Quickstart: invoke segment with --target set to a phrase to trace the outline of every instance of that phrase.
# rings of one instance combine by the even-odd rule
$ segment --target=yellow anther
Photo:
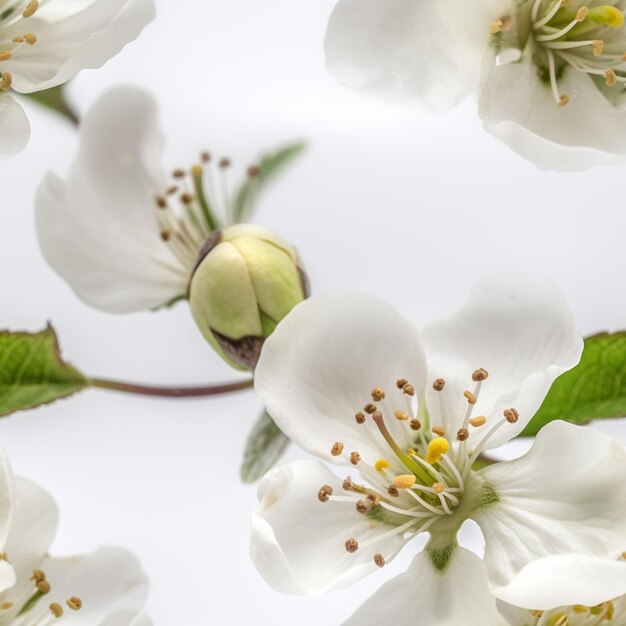
[[[53,603],[49,605],[49,609],[55,618],[59,618],[63,616],[64,611],[61,605],[57,603]]]
[[[412,448],[408,448],[406,453],[408,457],[415,456],[416,456],[416,451]]]
[[[405,475],[399,475],[394,478],[392,482],[393,486],[399,489],[407,489],[411,487],[415,484],[416,480],[415,476],[411,474]]]
[[[9,51],[0,51],[0,62],[10,60],[12,57],[12,53]]]
[[[490,31],[492,34],[496,34],[502,31],[503,25],[503,24],[502,20],[497,20],[493,22],[492,22],[490,26]]]
[[[342,454],[344,447],[344,446],[342,442],[335,442],[332,447],[330,453],[333,456],[338,456]]]
[[[606,85],[610,87],[614,86],[617,82],[617,76],[615,71],[614,70],[609,68],[605,70],[604,74],[606,79]]]
[[[66,602],[67,606],[72,610],[77,611],[81,609],[83,605],[82,600],[75,596],[71,596]]]
[[[396,419],[401,420],[399,421],[404,421],[408,420],[408,416],[407,413],[397,410],[399,411],[395,411],[394,416],[395,414]]]
[[[25,42],[29,45],[34,45],[37,41],[37,36],[33,33],[26,33],[23,37]]]
[[[467,400],[469,404],[474,405],[476,404],[477,400],[476,396],[471,392],[469,391],[465,391],[463,395]]]
[[[0,81],[0,90],[4,91],[8,91],[11,87],[12,83],[12,74],[9,72],[4,71],[6,72],[3,72]]]
[[[11,609],[13,607],[13,603],[11,602],[5,602],[0,605],[0,609],[5,610]]]
[[[430,441],[428,445],[427,453],[427,457],[426,459],[429,464],[432,465],[439,462],[443,456],[448,452],[449,448],[449,443],[446,439],[442,437],[438,437]]]
[[[38,0],[31,0],[26,6],[22,14],[24,18],[28,18],[34,15],[39,8],[39,4]]]
[[[594,40],[592,44],[593,52],[593,56],[597,57],[601,56],[602,53],[604,48],[604,42],[601,40]]]
[[[446,436],[445,435],[445,429],[441,426],[433,426],[431,430],[432,432],[440,437]]]
[[[15,43],[22,43],[25,41],[24,37],[20,36],[15,36],[12,38],[12,42]]]
[[[563,107],[566,106],[569,102],[569,97],[566,95],[561,95],[559,98],[558,102],[557,100],[557,104],[559,107]]]
[[[374,465],[376,471],[380,472],[390,467],[390,463],[387,459],[381,458],[376,461]]]
[[[372,390],[371,395],[372,399],[376,402],[378,402],[384,399],[385,399],[385,394],[383,390],[379,387],[376,387],[376,388]]]
[[[442,494],[445,489],[444,485],[441,483],[434,483],[433,486],[433,488],[436,494]]]
[[[578,10],[576,14],[575,19],[577,22],[581,22],[585,20],[589,13],[589,8],[585,6],[583,6]]]
[[[473,427],[479,427],[483,426],[486,422],[487,420],[485,416],[477,416],[475,417],[470,419],[469,422]]]

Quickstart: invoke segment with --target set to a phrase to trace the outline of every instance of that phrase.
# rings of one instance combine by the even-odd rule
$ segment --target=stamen
[[[405,412],[397,410],[396,412],[395,410],[394,416],[400,421],[406,421],[408,420],[408,416]]]
[[[330,453],[333,456],[340,456],[342,453],[344,448],[344,444],[341,442],[335,442],[332,447]]]
[[[367,403],[363,408],[363,409],[366,413],[371,415],[375,413],[377,410],[377,406],[371,403]]]
[[[421,423],[419,419],[413,418],[410,422],[410,428],[415,431],[419,431],[421,428]]]
[[[444,379],[442,378],[437,378],[433,383],[433,389],[438,392],[441,392],[444,388],[446,383]]]
[[[473,372],[472,376],[472,380],[475,382],[481,382],[487,379],[489,375],[487,371],[482,368],[480,368]]]
[[[72,610],[78,611],[82,608],[83,604],[81,599],[75,596],[71,596],[66,602],[67,606]]]
[[[414,386],[409,383],[408,383],[404,385],[402,390],[404,394],[408,395],[409,396],[413,396],[415,395],[415,391]]]
[[[39,8],[39,4],[38,0],[31,0],[26,6],[22,14],[23,18],[28,18],[33,16]]]
[[[319,489],[318,496],[318,500],[323,503],[328,502],[329,498],[333,493],[333,488],[329,485],[324,485]]]
[[[0,90],[7,91],[11,88],[12,84],[12,74],[6,71],[2,73],[0,81]]]
[[[403,378],[401,378],[396,381],[396,385],[398,389],[402,390],[405,385],[408,384],[408,380]]]
[[[371,395],[372,399],[376,402],[380,402],[382,400],[386,397],[384,392],[380,387],[376,387],[376,388],[372,390]]]
[[[358,451],[352,451],[350,455],[350,463],[354,465],[356,465],[360,462],[361,458],[361,456]]]
[[[12,53],[9,51],[0,51],[0,62],[10,60],[12,57]]]
[[[59,618],[63,616],[64,611],[61,605],[57,603],[53,603],[49,605],[49,609],[54,616],[55,618]]]
[[[382,568],[385,564],[385,559],[382,554],[378,553],[374,555],[374,561],[376,565],[380,568]]]
[[[431,430],[432,432],[440,437],[444,437],[446,433],[444,428],[440,426],[433,426]]]
[[[466,428],[462,428],[457,431],[457,440],[462,441],[466,441],[469,437],[469,430]]]
[[[477,401],[476,397],[473,393],[469,391],[465,391],[463,395],[467,400],[470,405],[475,405]]]
[[[426,461],[431,465],[438,463],[443,455],[447,454],[449,450],[449,443],[446,439],[442,437],[438,437],[430,441],[428,445]]]
[[[358,542],[355,538],[351,538],[345,541],[345,548],[348,553],[354,553],[358,550],[359,546]]]
[[[487,420],[485,416],[477,416],[475,417],[470,419],[469,422],[472,426],[477,428],[483,426],[486,422]]]
[[[361,424],[365,423],[366,419],[364,413],[360,412],[356,412],[355,415],[355,420],[357,424]]]
[[[593,50],[593,54],[596,58],[597,57],[601,56],[602,53],[604,48],[604,42],[601,40],[594,40],[592,44]]]
[[[507,422],[513,424],[517,422],[519,418],[519,414],[517,410],[514,408],[511,408],[504,410],[503,414]]]
[[[412,475],[400,475],[395,477],[392,482],[393,486],[399,489],[408,489],[413,486],[416,482],[416,476]]]
[[[617,82],[617,77],[616,72],[612,69],[606,69],[604,73],[604,74],[606,78],[606,85],[610,87],[614,86]]]

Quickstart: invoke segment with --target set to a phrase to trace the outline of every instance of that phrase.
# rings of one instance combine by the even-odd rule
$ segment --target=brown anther
[[[207,151],[203,151],[200,156],[200,158],[203,163],[207,163],[211,161],[211,154]]]
[[[41,581],[46,580],[46,576],[44,572],[42,570],[36,569],[32,572],[32,574],[30,580],[34,581],[36,583]]]
[[[180,200],[183,204],[188,205],[192,203],[194,198],[192,194],[188,193],[184,193],[180,195]]]
[[[346,479],[344,479],[342,483],[342,488],[347,491],[348,491],[352,490],[353,486],[353,485],[352,481],[348,478]]]
[[[25,40],[23,36],[15,36],[12,38],[12,42],[15,43],[24,43]]]
[[[444,492],[445,488],[443,484],[438,482],[433,484],[433,490],[434,490],[436,494],[440,494]]]
[[[24,39],[27,44],[32,46],[33,45],[38,41],[37,36],[33,33],[27,33],[24,35]]]
[[[435,434],[441,437],[445,437],[445,430],[443,427],[439,426],[433,426],[431,430]]]
[[[363,500],[358,500],[355,505],[357,512],[363,514],[367,513],[370,509],[370,508],[367,503]]]
[[[160,235],[161,239],[165,242],[169,241],[171,237],[171,232],[168,230],[162,230],[160,233]]]
[[[469,404],[474,405],[476,404],[477,400],[474,394],[470,391],[464,391],[464,396],[467,400]]]
[[[0,609],[5,610],[11,609],[13,606],[13,602],[5,602],[1,604],[0,605]]]
[[[341,442],[335,442],[332,447],[330,453],[333,456],[338,456],[342,454],[344,448],[344,444]]]
[[[361,456],[358,451],[352,451],[350,455],[350,463],[354,465],[356,465],[360,462],[361,458]]]
[[[179,187],[175,185],[171,185],[173,186],[169,186],[165,191],[166,195],[172,195],[178,192],[179,191]]]
[[[168,207],[167,202],[165,198],[161,196],[157,196],[155,199],[156,206],[161,209],[164,209]]]
[[[385,398],[385,394],[383,390],[379,387],[376,387],[376,388],[372,390],[371,395],[372,399],[376,402],[378,402],[384,399]]]
[[[348,553],[353,553],[357,551],[358,549],[358,541],[353,538],[349,538],[345,543],[345,548]]]
[[[415,431],[419,431],[421,427],[421,423],[419,419],[413,418],[415,419],[411,419],[410,424],[410,428]]]
[[[469,432],[467,428],[460,428],[457,432],[457,437],[456,435],[457,440],[462,441],[466,441],[469,437]]]
[[[3,552],[1,553],[0,554],[0,560],[4,561],[8,561],[8,557],[7,553]]]
[[[392,496],[393,497],[398,497],[399,495],[399,491],[395,486],[391,485],[388,489],[388,494]]]
[[[329,498],[333,493],[333,488],[329,485],[323,485],[318,492],[318,500],[323,503],[328,502]]]
[[[513,424],[517,422],[519,418],[519,414],[517,410],[513,408],[507,408],[509,409],[504,410],[503,414],[505,418],[509,423]]]
[[[50,593],[51,587],[50,583],[46,580],[41,580],[36,583],[35,586],[40,593],[45,594]]]
[[[39,4],[38,0],[31,0],[26,6],[23,11],[22,14],[23,17],[26,18],[32,17],[39,8]]]
[[[408,383],[403,386],[402,390],[405,395],[413,396],[415,395],[415,391],[414,386],[409,383]]]
[[[483,426],[486,422],[487,420],[485,416],[477,416],[470,419],[469,422],[473,427],[479,427]]]
[[[260,167],[256,166],[249,166],[247,170],[247,176],[250,178],[255,178],[259,176],[261,172],[261,171]]]
[[[396,381],[396,385],[398,389],[403,389],[403,388],[407,383],[408,385],[408,380],[404,378],[401,378]]]
[[[9,51],[0,51],[0,62],[10,60],[12,57],[12,53]]]
[[[482,368],[478,368],[480,369],[475,370],[472,375],[472,380],[475,382],[479,382],[483,381],[487,379],[489,375],[487,371]]]
[[[365,423],[366,419],[365,415],[361,412],[357,412],[356,414],[355,412],[355,420],[357,424],[361,424]]]
[[[0,90],[7,91],[11,88],[12,84],[12,74],[6,71],[2,73],[0,81]]]
[[[604,46],[604,42],[601,40],[594,40],[592,44],[593,51],[593,55],[594,57],[598,57],[602,54]]]
[[[446,382],[443,378],[438,378],[433,382],[433,386],[432,384],[434,390],[439,392],[443,390],[445,386]]]
[[[376,565],[380,568],[382,568],[385,564],[385,559],[382,554],[378,553],[374,555],[374,561]]]
[[[66,602],[67,606],[72,610],[78,611],[82,608],[83,604],[81,599],[75,596],[71,596]]]
[[[176,179],[180,179],[185,177],[186,176],[186,172],[181,169],[177,169],[172,172],[172,177]]]
[[[575,19],[577,22],[581,22],[585,20],[589,11],[588,7],[584,6],[579,9],[578,10],[576,14]]]
[[[556,104],[560,107],[565,107],[569,102],[569,97],[566,95],[561,95],[558,100]]]
[[[377,411],[377,407],[373,404],[371,403],[367,403],[363,408],[363,410],[367,413],[371,415]]]
[[[617,82],[617,76],[615,71],[614,70],[609,68],[605,70],[604,74],[606,79],[606,85],[610,87],[614,86]]]
[[[221,169],[225,169],[231,166],[231,161],[229,158],[225,157],[219,161],[219,166]]]
[[[382,498],[378,495],[373,493],[369,493],[366,498],[369,503],[374,507],[379,505]]]
[[[396,410],[394,414],[396,418],[397,419],[401,421],[405,421],[408,420],[408,416],[405,412],[398,410],[397,412]]]
[[[59,618],[63,616],[64,611],[61,605],[57,603],[53,603],[49,605],[49,609],[52,613],[55,618]]]

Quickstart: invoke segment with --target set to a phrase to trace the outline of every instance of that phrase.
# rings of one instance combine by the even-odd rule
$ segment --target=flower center
[[[231,166],[231,159],[223,158],[215,163],[209,152],[203,152],[198,163],[194,164],[189,170],[175,169],[171,174],[172,181],[162,194],[155,196],[156,213],[161,239],[166,242],[174,255],[187,267],[193,268],[196,263],[199,251],[210,234],[221,227],[222,223],[231,224],[241,220],[245,211],[245,197],[231,197],[228,184],[228,172]],[[247,169],[247,183],[252,186],[258,178],[260,170],[255,165]],[[252,194],[248,193],[247,197],[251,198]]]
[[[569,69],[589,75],[601,88],[603,83],[610,88],[626,81],[624,69],[626,48],[626,30],[624,26],[623,0],[613,0],[611,4],[589,7],[580,0],[527,0],[520,5],[517,22],[510,16],[504,17],[491,24],[492,45],[499,50],[512,44],[513,48],[523,49],[522,36],[532,45],[533,59],[539,70],[540,79],[550,86],[555,103],[560,107],[568,104],[570,96],[560,92],[558,84],[565,71]],[[526,18],[526,13],[531,2],[530,15]],[[529,19],[528,27],[522,24]],[[511,41],[517,37],[516,44]]]
[[[31,46],[36,44],[37,36],[32,32],[21,32],[21,22],[35,15],[41,3],[37,0],[20,1],[0,4],[0,29],[6,33],[10,33],[8,40],[0,35],[0,90],[7,91],[12,87],[12,75],[10,71],[4,70],[3,66],[18,54],[23,46]],[[2,4],[7,5],[2,10]]]
[[[600,626],[605,624],[614,623],[616,617],[619,624],[620,615],[623,617],[622,611],[616,610],[614,602],[609,601],[593,607],[589,607],[581,605],[576,605],[562,609],[558,609],[551,611],[530,611],[529,620],[524,626]]]
[[[477,369],[472,376],[475,387],[464,392],[467,407],[459,428],[454,432],[448,432],[451,421],[442,413],[442,425],[429,427],[429,417],[423,402],[418,402],[414,386],[404,378],[398,379],[395,390],[389,395],[379,386],[371,391],[371,400],[355,413],[355,421],[362,428],[366,429],[376,446],[388,452],[377,459],[365,459],[359,450],[347,451],[343,442],[337,441],[331,446],[330,455],[343,458],[357,468],[365,484],[358,483],[348,476],[343,482],[343,492],[340,496],[328,485],[322,486],[317,495],[321,502],[352,502],[357,512],[368,517],[371,529],[383,523],[390,529],[362,541],[357,537],[347,538],[344,548],[351,553],[367,548],[372,549],[379,542],[401,533],[408,539],[437,525],[454,534],[467,517],[468,509],[463,503],[468,487],[475,479],[471,471],[472,466],[493,434],[505,424],[516,422],[519,416],[515,408],[506,409],[502,417],[485,430],[483,437],[473,437],[474,447],[469,449],[470,430],[480,430],[489,423],[485,416],[473,415],[483,384],[489,374],[483,369]],[[438,377],[432,385],[441,400],[448,390],[444,379]],[[378,567],[385,564],[385,556],[373,549],[373,558]]]
[[[63,604],[56,601],[50,603],[44,602],[42,598],[53,592],[53,586],[48,579],[44,571],[37,569],[32,572],[29,580],[17,581],[13,587],[0,594],[0,626],[47,626],[57,619],[61,618],[69,612],[78,611],[82,608],[83,604],[82,600],[74,595],[66,599]],[[1,553],[0,559],[8,561],[7,554]]]

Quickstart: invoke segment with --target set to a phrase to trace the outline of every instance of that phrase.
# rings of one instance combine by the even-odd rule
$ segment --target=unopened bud
[[[263,342],[292,308],[307,296],[306,277],[300,267],[299,257],[293,247],[270,231],[258,226],[247,224],[238,224],[213,233],[202,248],[197,265],[190,282],[189,297],[191,311],[196,323],[206,339],[227,362],[238,369],[253,369],[258,360]]]

